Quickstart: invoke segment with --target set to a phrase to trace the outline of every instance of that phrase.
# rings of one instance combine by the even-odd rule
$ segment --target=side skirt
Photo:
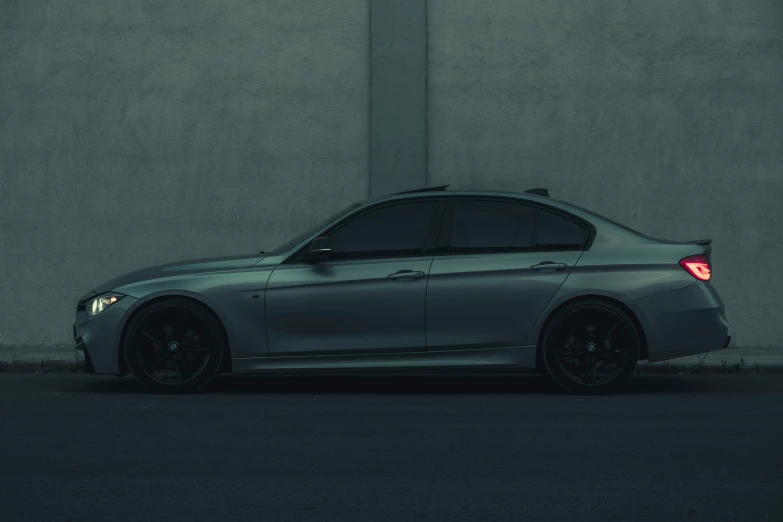
[[[233,374],[251,374],[269,371],[324,370],[388,371],[403,370],[475,370],[512,369],[529,370],[536,369],[536,345],[496,348],[386,354],[299,356],[239,358],[232,358]]]

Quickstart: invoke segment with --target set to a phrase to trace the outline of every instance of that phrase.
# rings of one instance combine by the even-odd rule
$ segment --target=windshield
[[[271,255],[283,253],[290,250],[313,234],[362,205],[359,203],[354,203],[323,220],[280,245],[265,253],[267,253]]]

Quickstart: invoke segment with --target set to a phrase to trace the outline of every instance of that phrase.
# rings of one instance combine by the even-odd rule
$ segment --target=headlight
[[[124,296],[120,294],[105,294],[89,300],[86,304],[86,311],[88,316],[95,316],[116,302]]]

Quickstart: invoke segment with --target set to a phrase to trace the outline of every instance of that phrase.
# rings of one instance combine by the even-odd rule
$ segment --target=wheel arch
[[[594,300],[602,301],[616,306],[624,312],[630,317],[636,328],[640,338],[640,360],[644,360],[648,359],[648,350],[646,334],[641,323],[633,310],[620,300],[605,295],[595,294],[586,294],[573,297],[561,303],[552,310],[547,316],[538,332],[536,346],[536,369],[539,371],[543,370],[542,352],[543,338],[550,323],[557,313],[568,306],[579,301]]]
[[[119,375],[122,376],[128,374],[129,370],[124,355],[124,346],[127,330],[134,319],[146,309],[150,306],[161,301],[176,299],[188,300],[204,307],[215,319],[220,327],[222,333],[225,352],[220,372],[224,373],[232,371],[231,355],[231,349],[228,335],[224,324],[222,320],[212,307],[202,300],[190,295],[176,294],[165,294],[153,298],[146,301],[137,307],[126,319],[122,327],[119,338],[118,351]]]

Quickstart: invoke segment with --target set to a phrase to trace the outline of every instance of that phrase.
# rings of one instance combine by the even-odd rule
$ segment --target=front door
[[[432,252],[427,249],[428,243],[434,243],[443,208],[436,199],[375,206],[319,235],[328,237],[333,256],[329,260],[316,263],[304,262],[298,254],[274,270],[267,287],[265,304],[269,354],[274,356],[333,355],[412,352],[426,350],[425,305],[428,276],[432,262]]]
[[[506,200],[480,200],[458,199],[452,203],[446,214],[443,236],[445,240],[431,267],[427,295],[427,336],[428,350],[437,351],[441,350],[520,346],[549,302],[563,283],[581,255],[587,232],[580,224],[561,215],[533,206]]]

